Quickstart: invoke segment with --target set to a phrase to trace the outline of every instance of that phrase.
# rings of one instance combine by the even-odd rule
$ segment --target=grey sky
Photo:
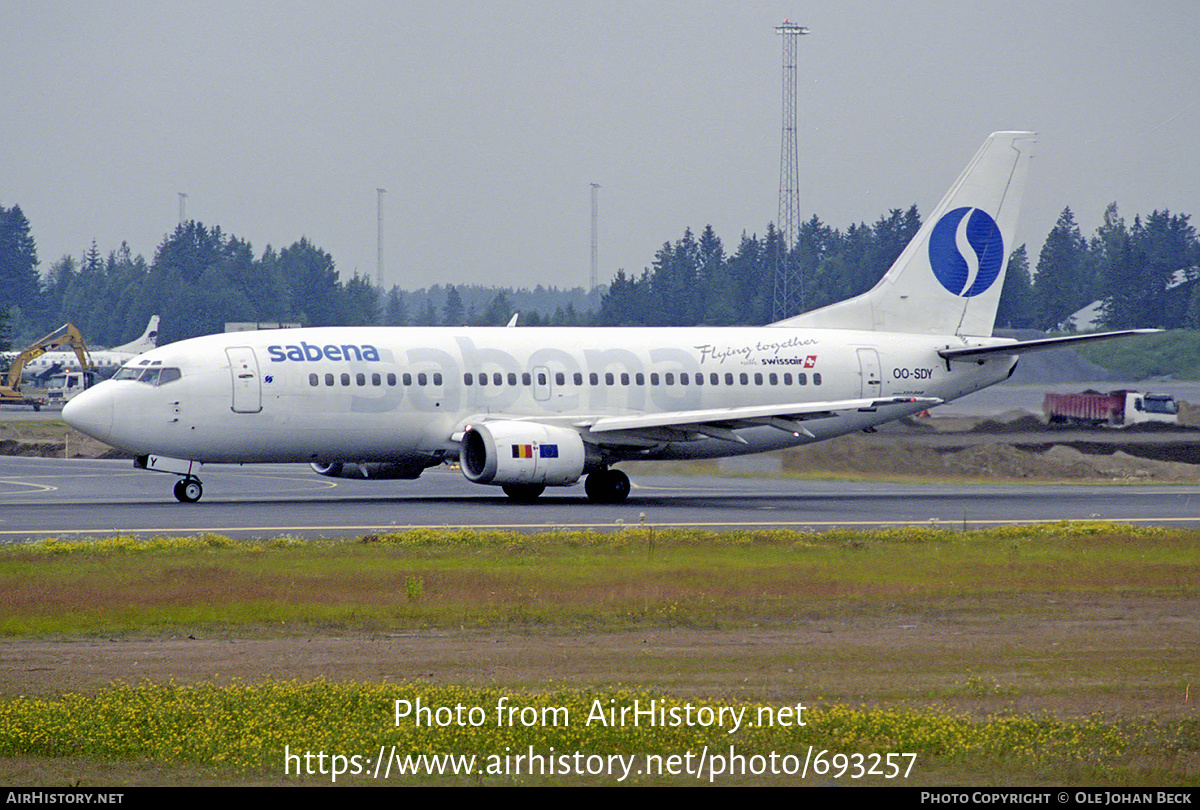
[[[1018,235],[1035,253],[1064,206],[1070,205],[1087,235],[1114,199],[1127,219],[1156,208],[1199,215],[1200,163],[1195,154],[1200,120],[1200,4],[1193,0],[1150,2],[1083,1],[786,3],[770,2],[389,3],[6,2],[1,36],[4,161],[0,168],[0,205],[20,204],[31,221],[43,269],[66,253],[81,256],[94,238],[105,253],[124,241],[148,259],[178,219],[178,191],[187,192],[187,215],[250,241],[256,253],[306,237],[332,254],[344,278],[356,271],[375,277],[377,187],[385,187],[385,282],[411,288],[440,283],[584,286],[590,263],[590,182],[600,190],[600,278],[606,282],[619,267],[638,274],[661,244],[711,223],[732,253],[743,231],[760,233],[776,218],[780,140],[780,43],[772,28],[787,17],[812,29],[799,43],[801,210],[841,229],[915,202],[925,216],[989,132],[1000,129],[1034,129],[1042,135]]]

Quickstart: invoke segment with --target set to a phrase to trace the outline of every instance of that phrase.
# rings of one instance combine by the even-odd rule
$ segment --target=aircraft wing
[[[682,431],[744,444],[745,440],[732,431],[736,428],[766,425],[795,434],[816,437],[800,423],[808,420],[834,417],[839,411],[873,411],[881,407],[904,404],[938,405],[944,400],[933,397],[884,397],[842,400],[681,411],[659,413],[604,416],[572,421],[575,427],[583,429],[585,437],[591,435],[595,441],[603,444],[607,434],[643,434],[648,439],[662,441],[664,431]]]

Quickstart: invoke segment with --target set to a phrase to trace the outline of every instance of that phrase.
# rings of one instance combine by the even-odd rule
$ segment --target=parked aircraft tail
[[[145,331],[140,337],[129,343],[111,349],[112,352],[127,352],[133,354],[140,354],[155,348],[157,344],[160,316],[154,314],[149,320]]]
[[[773,324],[779,327],[813,327],[970,336],[991,336],[1036,134],[1029,132],[996,132],[990,136],[877,286],[862,295]]]

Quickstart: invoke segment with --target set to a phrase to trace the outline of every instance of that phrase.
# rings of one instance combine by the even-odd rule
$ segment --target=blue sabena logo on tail
[[[947,290],[956,296],[971,297],[981,294],[990,288],[999,276],[1004,260],[1003,239],[995,220],[986,212],[978,208],[962,207],[953,210],[944,215],[933,228],[929,241],[929,258],[934,275]]]

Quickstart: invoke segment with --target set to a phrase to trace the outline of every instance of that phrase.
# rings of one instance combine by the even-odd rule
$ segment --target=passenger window
[[[351,379],[349,373],[344,373],[340,374],[342,386],[349,386],[351,383]]]
[[[775,373],[771,373],[768,378],[770,385],[774,386],[778,385],[778,375]]]
[[[402,373],[402,382],[405,387],[412,386],[412,377],[411,373]]]
[[[604,377],[606,385],[611,386],[614,384],[614,376],[611,372],[607,372]]]
[[[356,381],[357,385],[361,387],[366,385],[366,377],[365,373],[360,372],[356,374]]]
[[[510,386],[517,386],[517,374],[510,372],[507,376],[507,381]]]
[[[681,373],[679,377],[680,384],[685,386],[689,384],[689,376],[685,373]]]
[[[597,373],[593,372],[589,374],[589,379],[590,385],[595,386],[599,385],[599,378]]]
[[[813,384],[818,386],[822,384],[822,377],[820,373],[813,373]]]
[[[783,376],[783,385],[792,385],[792,377],[791,373],[785,373]]]
[[[335,386],[335,376],[331,373],[325,373],[325,386]]]
[[[565,384],[565,374],[561,372],[557,372],[555,375],[555,385],[561,386]]]
[[[394,387],[397,383],[397,379],[395,373],[388,373],[387,378],[387,386]]]
[[[427,385],[428,378],[426,373],[422,372],[417,374],[417,384],[423,387]]]
[[[499,372],[494,372],[492,379],[494,385],[499,386],[503,384],[503,375]]]
[[[432,376],[433,385],[437,386],[441,386],[443,383],[443,378],[441,372],[435,372]]]
[[[807,373],[797,373],[797,384],[801,386],[807,385]]]
[[[652,386],[656,386],[660,384],[660,377],[658,373],[651,373],[650,378],[650,383]]]
[[[621,373],[620,377],[620,381],[623,386],[628,386],[630,383],[630,378],[628,373]]]
[[[760,373],[754,373],[754,381],[755,385],[763,385],[763,375]]]
[[[744,386],[749,384],[749,379],[747,373],[740,373],[739,378],[740,384]]]
[[[309,376],[309,380],[310,386],[316,387],[319,383],[319,376],[315,373],[311,373]]]
[[[381,386],[382,382],[381,374],[376,373],[372,373],[372,386]]]
[[[573,380],[575,385],[580,386],[583,384],[583,376],[581,372],[577,372],[573,374]]]
[[[734,384],[734,378],[732,373],[725,373],[725,384],[731,386]]]
[[[522,384],[525,386],[530,386],[532,382],[531,375],[527,371],[522,374]]]

